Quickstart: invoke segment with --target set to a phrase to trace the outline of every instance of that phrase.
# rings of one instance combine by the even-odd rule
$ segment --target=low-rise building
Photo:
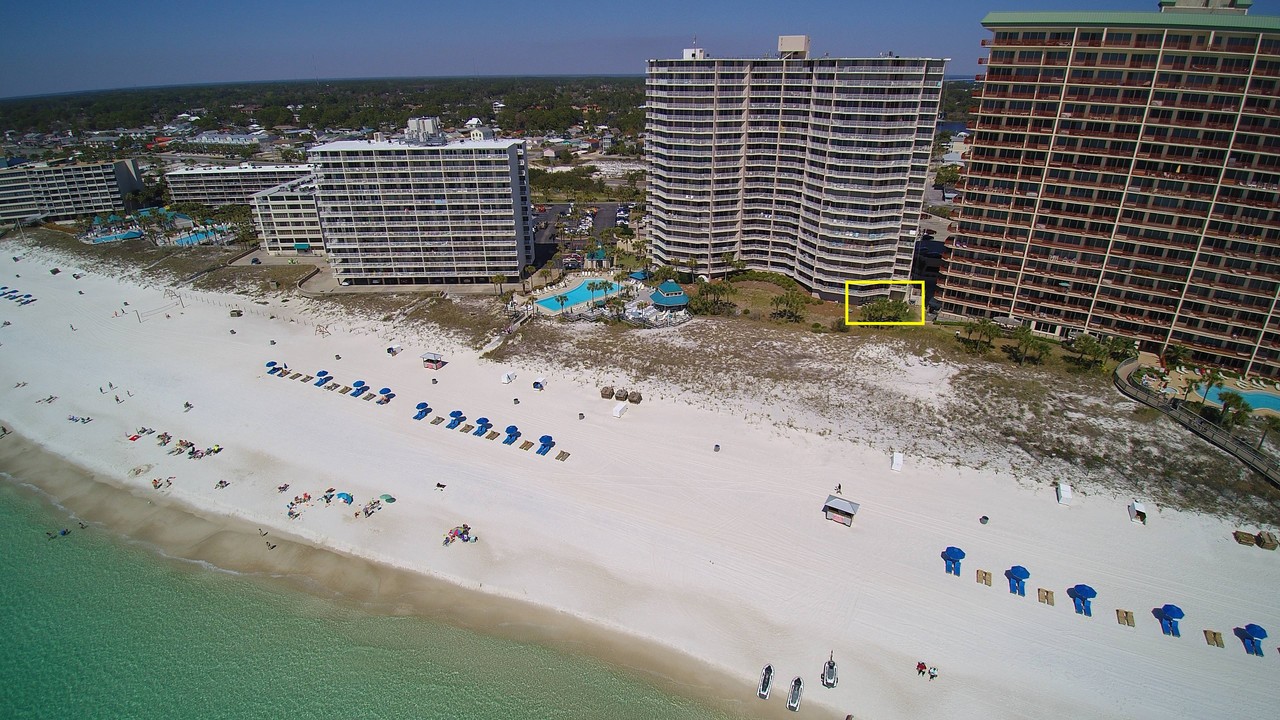
[[[263,165],[244,163],[236,166],[203,166],[177,169],[167,172],[165,176],[174,202],[188,202],[199,203],[214,207],[233,204],[248,204],[254,194],[281,184],[312,175],[313,167],[307,164],[279,165]]]

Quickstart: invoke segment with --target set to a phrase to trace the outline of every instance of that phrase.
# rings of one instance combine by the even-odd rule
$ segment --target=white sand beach
[[[181,304],[158,288],[146,288],[10,244],[0,267],[0,283],[38,298],[27,306],[1,300],[0,421],[49,450],[156,501],[172,500],[337,551],[447,580],[464,588],[525,601],[670,648],[742,682],[717,700],[746,715],[779,716],[791,677],[806,679],[801,717],[1093,718],[1266,717],[1275,709],[1276,640],[1266,641],[1266,658],[1247,656],[1232,629],[1254,622],[1280,634],[1280,554],[1237,545],[1223,520],[1154,508],[1146,526],[1130,523],[1123,498],[1078,491],[1071,507],[1056,504],[1052,489],[1027,487],[999,470],[955,469],[908,456],[902,472],[891,472],[889,456],[803,429],[784,431],[758,420],[768,408],[737,414],[713,413],[657,387],[638,386],[647,399],[617,420],[596,386],[579,382],[577,373],[488,362],[440,337],[395,335],[376,322],[317,317],[305,301],[259,305],[234,296],[181,291]],[[546,457],[429,423],[453,410],[493,420],[495,431],[514,423],[529,441],[550,433],[557,444]],[[309,375],[328,369],[342,386],[359,379],[397,394],[385,407],[266,373],[267,360]],[[168,454],[151,435],[128,439],[141,426],[224,451],[199,460]],[[819,508],[836,483],[861,509],[851,529],[824,519]],[[1174,602],[1186,611],[1181,638],[1163,637],[1151,609]],[[1098,589],[1092,618],[1076,616],[1065,590],[1080,582]],[[1031,570],[1027,597],[1010,596],[1003,572],[1016,563]],[[951,544],[967,551],[960,578],[944,574],[940,552]],[[938,380],[936,367],[902,368],[913,394]],[[756,678],[772,662],[779,680],[768,702],[754,699]],[[466,522],[480,541],[442,547],[443,533]],[[838,688],[819,685],[821,666],[832,651],[841,671]],[[352,513],[385,492],[397,498],[367,518]],[[353,506],[319,501],[329,486],[355,496]],[[423,369],[420,353],[443,352],[449,364],[437,371]],[[285,503],[305,492],[313,498],[290,520]],[[917,660],[940,669],[936,681],[916,676]],[[1202,629],[1221,631],[1226,648],[1207,646]],[[1133,611],[1137,627],[1117,625],[1116,608]],[[1036,602],[1037,587],[1055,591],[1055,607]],[[422,400],[434,410],[426,421],[410,419]],[[994,574],[991,588],[974,581],[978,568]],[[172,486],[155,491],[151,480],[171,477]],[[243,318],[227,317],[230,304],[245,309]],[[395,358],[384,352],[394,342],[405,347]],[[545,392],[530,387],[545,376]]]

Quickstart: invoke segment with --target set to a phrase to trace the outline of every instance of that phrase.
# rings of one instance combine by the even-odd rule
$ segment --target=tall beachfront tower
[[[464,141],[445,144],[438,136],[402,141],[337,141],[308,149],[308,161],[315,166],[315,199],[325,250],[337,280],[344,285],[404,285],[489,283],[498,274],[517,280],[524,266],[533,260],[529,192],[524,142],[517,140]]]
[[[909,279],[946,60],[896,57],[891,53],[871,58],[810,57],[808,36],[781,36],[777,54],[760,58],[712,59],[700,48],[686,49],[681,58],[647,61],[646,136],[652,252],[659,262],[686,267],[692,259],[699,274],[720,275],[731,269],[725,258],[743,261],[749,268],[783,273],[824,297],[843,297],[845,280]],[[886,285],[875,291],[854,293],[861,298],[886,293]]]
[[[1068,338],[1082,331],[1133,338],[1145,350],[1160,352],[1170,343],[1187,347],[1197,361],[1280,377],[1280,22],[1280,18],[1247,15],[1249,0],[1163,0],[1158,12],[995,12],[982,21],[994,36],[982,42],[990,51],[976,96],[978,103],[955,222],[947,245],[939,294],[944,312],[956,316],[1012,318],[1043,334]]]

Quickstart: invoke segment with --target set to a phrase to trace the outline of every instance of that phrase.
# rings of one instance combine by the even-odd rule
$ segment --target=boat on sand
[[[757,694],[760,699],[768,699],[771,689],[773,677],[773,668],[771,664],[768,664],[763,668],[758,688]]]
[[[801,700],[801,696],[803,689],[803,680],[798,676],[791,681],[790,689],[787,700],[787,709],[794,712],[799,710]]]

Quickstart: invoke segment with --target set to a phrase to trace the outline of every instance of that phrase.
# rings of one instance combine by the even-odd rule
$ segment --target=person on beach
[[[834,490],[836,495],[842,494],[842,486],[841,484],[837,484]]]
[[[123,403],[122,402],[117,393],[114,397],[115,401],[117,404]]]
[[[925,676],[927,671],[927,665],[922,661],[918,662],[916,667],[918,676]]]
[[[928,677],[931,682],[934,679],[938,676],[938,670],[935,666],[928,669]]]
[[[73,324],[69,324],[70,328],[72,331],[76,331],[76,329]]]

